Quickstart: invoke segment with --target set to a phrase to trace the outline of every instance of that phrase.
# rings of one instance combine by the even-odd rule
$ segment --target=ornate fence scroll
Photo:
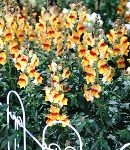
[[[24,150],[26,150],[26,133],[40,146],[42,150],[61,150],[60,146],[56,145],[58,144],[52,143],[51,144],[47,146],[46,142],[45,141],[45,135],[49,126],[51,125],[55,125],[61,123],[63,123],[72,129],[76,134],[79,140],[79,147],[80,145],[79,149],[82,150],[82,141],[80,136],[76,129],[71,125],[65,122],[61,121],[54,121],[45,126],[44,131],[43,129],[42,141],[42,145],[26,128],[25,112],[24,107],[22,101],[20,97],[16,91],[10,91],[7,96],[7,102],[8,106],[7,111],[7,120],[8,130],[10,127],[10,120],[11,118],[14,122],[14,128],[15,130],[19,130],[19,128],[22,128],[23,130],[23,146]],[[10,108],[9,103],[10,105],[10,95],[11,93],[15,94],[17,97],[19,101],[21,106],[22,116],[21,118],[21,116],[17,116],[15,115],[16,113],[15,111],[11,111]],[[17,142],[17,136],[14,140],[14,150],[18,150],[16,149],[19,148],[19,144]],[[69,149],[76,150],[75,148],[71,146],[68,146],[64,149],[67,150],[71,150]],[[10,143],[8,140],[8,150],[10,150]],[[53,146],[57,147],[54,149],[52,149],[52,145]]]
[[[126,147],[130,146],[130,143],[128,143],[124,145],[120,150],[124,150]]]

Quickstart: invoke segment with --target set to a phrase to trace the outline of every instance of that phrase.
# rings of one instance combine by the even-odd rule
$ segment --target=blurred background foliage
[[[43,6],[47,6],[51,5],[51,6],[55,5],[59,7],[60,8],[69,8],[69,4],[74,2],[78,2],[82,1],[83,5],[87,7],[90,13],[91,11],[91,13],[95,12],[101,15],[101,19],[103,20],[104,24],[103,23],[103,28],[106,34],[107,34],[112,27],[114,21],[116,20],[117,16],[117,8],[119,4],[120,0],[113,0],[115,1],[111,0],[37,0],[36,2],[35,9],[38,14],[40,14],[41,7]],[[33,3],[34,3],[35,0],[29,0]],[[19,3],[21,6],[20,2]]]

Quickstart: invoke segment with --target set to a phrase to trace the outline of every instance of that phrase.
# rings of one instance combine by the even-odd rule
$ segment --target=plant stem
[[[101,110],[100,112],[100,119],[103,125],[104,122],[103,121],[103,116]],[[100,109],[101,106],[99,101],[96,103],[99,109]]]
[[[98,60],[96,63],[96,83],[99,84],[99,78],[98,65]]]
[[[7,61],[9,68],[9,79],[10,81],[11,73],[11,66],[9,58],[9,52],[7,44],[8,45],[7,41],[5,47],[6,51]]]

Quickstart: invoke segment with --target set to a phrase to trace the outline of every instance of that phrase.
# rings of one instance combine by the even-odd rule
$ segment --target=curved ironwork
[[[82,150],[83,145],[82,147],[82,141],[80,136],[77,130],[71,125],[65,122],[61,121],[54,121],[45,126],[44,131],[43,129],[42,143],[43,146],[47,147],[45,140],[46,139],[45,136],[48,126],[49,127],[53,125],[60,124],[58,123],[64,124],[71,128],[76,134],[79,140],[80,144],[80,150]],[[57,146],[58,150],[61,150],[59,146],[57,144],[53,143],[48,146],[51,147],[53,145]],[[69,146],[65,148],[65,150],[69,149],[76,150],[74,147]]]
[[[48,144],[50,145],[48,147],[46,143],[45,142],[45,135],[49,126],[54,125],[61,123],[64,124],[72,129],[76,134],[79,140],[80,144],[80,150],[82,150],[82,141],[80,136],[77,130],[71,125],[65,122],[61,121],[54,121],[45,126],[44,130],[43,131],[42,140],[42,144],[26,129],[25,114],[24,106],[23,105],[22,101],[20,97],[16,91],[10,91],[7,96],[7,106],[8,104],[7,111],[7,120],[8,130],[10,126],[10,117],[13,121],[14,119],[14,128],[15,130],[19,130],[19,128],[23,128],[23,137],[24,141],[23,144],[24,150],[26,150],[26,132],[42,149],[43,150],[55,150],[51,148],[53,146],[57,147],[54,149],[57,150],[61,150],[60,146],[59,146],[55,143]],[[14,111],[10,111],[9,102],[10,104],[10,95],[11,93],[15,94],[17,97],[20,103],[22,111],[22,119],[21,116],[16,116]],[[18,150],[16,149],[19,148],[19,144],[17,144],[17,138],[15,138],[14,141],[14,150]],[[68,146],[64,149],[66,150],[68,150],[73,149],[71,150],[76,150],[75,148],[71,146]],[[10,143],[8,140],[8,150],[10,150]]]
[[[10,91],[7,96],[7,106],[8,104],[7,111],[7,124],[9,129],[9,115],[13,121],[14,119],[15,125],[14,129],[17,130],[18,130],[18,127],[22,127],[22,126],[25,127],[24,129],[23,127],[23,132],[24,142],[24,150],[26,150],[26,130],[25,129],[26,127],[25,116],[25,112],[24,107],[22,101],[20,97],[16,91]],[[10,112],[10,106],[9,108],[10,98],[9,100],[10,96],[11,93],[14,93],[17,97],[19,101],[21,106],[22,112],[23,116],[22,114],[22,120],[20,116],[15,116],[15,113]],[[16,150],[17,146],[18,147],[20,146],[16,144],[17,142],[16,141],[16,137],[14,140],[14,150]],[[8,140],[8,150],[10,150],[10,143]]]
[[[126,147],[130,146],[130,143],[128,143],[126,144],[120,148],[120,150],[124,150]]]

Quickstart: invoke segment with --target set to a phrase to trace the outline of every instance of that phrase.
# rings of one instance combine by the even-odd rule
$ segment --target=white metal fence
[[[76,134],[79,141],[79,150],[83,150],[83,146],[81,138],[79,134],[75,128],[71,125],[65,122],[61,121],[54,121],[45,126],[44,131],[43,129],[42,139],[42,143],[41,143],[27,130],[26,125],[25,116],[25,112],[24,107],[22,101],[20,97],[16,91],[10,91],[7,96],[7,106],[8,104],[7,111],[7,120],[8,130],[10,127],[10,120],[11,118],[14,122],[14,128],[15,130],[19,130],[21,127],[23,130],[23,149],[26,150],[26,134],[27,134],[40,146],[42,150],[61,150],[60,146],[55,143],[50,143],[52,144],[47,145],[45,141],[46,138],[45,137],[47,130],[49,126],[54,125],[61,123],[62,123],[66,125],[72,129]],[[15,111],[11,111],[10,108],[9,103],[10,105],[10,95],[11,93],[15,94],[17,97],[19,101],[21,106],[22,116],[21,118],[21,116],[17,116],[15,115]],[[18,150],[16,149],[19,148],[19,144],[17,142],[17,138],[15,138],[14,141],[14,150]],[[64,149],[67,150],[76,150],[75,148],[71,146],[68,146]],[[124,150],[126,147],[130,146],[130,143],[125,144],[121,149],[120,147],[120,150]],[[10,147],[10,143],[8,140],[8,150],[12,149]],[[52,146],[55,146],[55,149],[52,149]]]
[[[60,146],[55,143],[50,143],[52,144],[47,145],[45,141],[46,138],[45,137],[48,127],[52,125],[56,125],[57,124],[62,123],[66,125],[72,129],[76,134],[79,140],[79,142],[80,150],[82,150],[82,143],[81,138],[79,134],[75,128],[71,125],[65,122],[61,121],[54,121],[45,126],[44,131],[43,129],[42,139],[42,143],[41,143],[28,131],[26,127],[25,116],[25,112],[24,107],[22,101],[20,97],[16,91],[10,91],[7,96],[7,106],[8,104],[7,113],[7,120],[8,130],[10,127],[10,120],[11,118],[14,122],[14,128],[15,130],[19,130],[19,128],[23,128],[23,146],[24,150],[26,150],[26,134],[27,134],[40,146],[42,150],[55,150],[51,148],[53,146],[57,147],[54,149],[57,150],[61,150]],[[10,94],[13,93],[17,96],[17,97],[20,103],[22,112],[22,117],[18,116],[15,115],[15,111],[11,111],[10,108],[9,104],[10,102]],[[18,150],[16,149],[19,148],[19,144],[17,144],[17,138],[15,138],[14,141],[14,150]],[[64,149],[67,150],[69,149],[76,150],[75,148],[71,146],[68,146]],[[10,150],[10,143],[8,140],[8,150]]]

